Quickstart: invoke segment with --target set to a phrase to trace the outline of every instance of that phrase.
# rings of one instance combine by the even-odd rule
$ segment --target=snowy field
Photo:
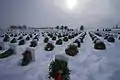
[[[85,35],[84,43],[82,43],[80,48],[78,48],[79,52],[75,57],[69,57],[68,64],[69,69],[71,70],[70,75],[70,80],[120,80],[120,40],[117,39],[119,38],[115,38],[115,42],[113,43],[111,43],[107,41],[102,37],[96,36],[98,37],[104,42],[106,46],[106,50],[98,50],[94,49],[94,45],[89,35],[88,31],[86,31],[87,33],[86,37]],[[76,39],[78,38],[80,34],[78,36],[72,39],[67,42],[64,42],[63,45],[55,45],[55,49],[52,51],[46,51],[45,52],[44,47],[46,43],[43,43],[44,38],[40,35],[38,43],[38,45],[35,49],[35,62],[32,62],[28,65],[23,67],[18,64],[20,63],[22,58],[22,54],[29,45],[31,40],[29,41],[24,45],[17,46],[17,54],[3,59],[0,59],[0,80],[49,80],[48,78],[49,66],[50,62],[54,59],[55,54],[63,53],[64,55],[65,48]],[[5,51],[0,51],[0,55],[3,52]],[[0,41],[4,40],[2,39],[4,38],[0,38]],[[7,45],[10,43],[8,42],[5,44]]]

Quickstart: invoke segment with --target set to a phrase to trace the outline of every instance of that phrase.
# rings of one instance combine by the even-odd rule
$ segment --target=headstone
[[[1,51],[2,50],[6,49],[5,48],[4,42],[0,42]]]
[[[67,62],[68,62],[69,57],[67,55],[63,54],[56,54],[55,57],[55,59],[60,60]]]
[[[80,41],[76,40],[72,43],[76,44],[77,47],[81,47],[81,45]]]
[[[98,39],[94,45],[94,49],[101,50],[105,50],[106,49],[106,45],[104,44],[105,43],[99,40]]]
[[[14,50],[14,54],[17,54],[17,44],[11,43],[9,44],[10,48],[10,49]]]

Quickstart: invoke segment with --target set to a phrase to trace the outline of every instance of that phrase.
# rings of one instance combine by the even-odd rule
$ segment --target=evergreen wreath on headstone
[[[30,37],[28,35],[26,38],[26,41],[30,40]]]
[[[58,38],[61,38],[63,36],[60,34],[58,34]]]
[[[30,38],[34,37],[32,35],[32,34],[29,34]]]
[[[106,45],[104,44],[105,43],[99,40],[98,39],[94,45],[94,49],[101,50],[105,50],[106,49]]]
[[[3,40],[5,42],[9,42],[10,41],[10,37],[7,35],[6,34]]]
[[[60,60],[55,59],[55,61],[53,61],[50,63],[49,70],[49,78],[53,78],[55,80],[70,80],[69,74],[70,76],[70,71],[67,65],[68,65],[67,62]]]
[[[52,40],[56,40],[56,39],[55,35],[53,38],[52,36]]]
[[[55,46],[51,43],[47,43],[45,46],[44,50],[48,51],[52,51],[53,50]]]
[[[69,34],[68,39],[72,39],[73,38],[71,34],[70,36]]]
[[[68,40],[68,37],[64,37],[63,40],[65,42],[69,41]]]
[[[10,49],[8,49],[8,50],[4,52],[1,54],[0,55],[0,59],[3,58],[9,57],[10,56],[14,54],[14,50]]]
[[[107,38],[108,43],[109,42],[115,42],[115,41],[114,37],[110,36]]]
[[[37,41],[36,40],[32,40],[30,46],[31,47],[36,47],[37,45]]]
[[[13,34],[11,34],[10,37],[13,37]]]
[[[73,44],[72,44],[68,45],[68,46],[65,50],[66,54],[70,56],[74,56],[77,55],[78,51],[77,45]]]
[[[56,45],[62,45],[63,44],[62,39],[59,39],[56,41]]]
[[[50,33],[47,35],[51,38],[54,36],[52,35],[54,34]]]
[[[26,50],[22,55],[23,55],[23,57],[21,65],[24,66],[28,65],[32,60],[32,55],[30,51]]]
[[[19,40],[23,39],[23,36],[21,36],[17,39]]]
[[[14,37],[17,37],[17,34],[15,34]]]
[[[12,43],[17,43],[17,39],[15,38],[14,38],[9,42]]]
[[[49,39],[50,38],[46,37],[44,39],[44,43],[48,43]]]
[[[21,40],[20,40],[18,45],[24,45],[25,44],[25,40],[23,39]]]

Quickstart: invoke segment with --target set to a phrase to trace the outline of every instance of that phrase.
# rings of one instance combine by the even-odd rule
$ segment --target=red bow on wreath
[[[55,80],[62,80],[62,76],[59,72],[56,77],[55,75]]]

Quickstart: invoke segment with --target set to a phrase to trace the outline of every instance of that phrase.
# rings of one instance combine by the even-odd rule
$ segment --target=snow
[[[106,50],[95,50],[94,47],[93,43],[90,37],[87,32],[87,35],[85,36],[84,43],[82,43],[80,48],[78,48],[79,52],[77,56],[73,57],[69,57],[68,62],[68,66],[71,71],[70,74],[70,80],[120,80],[120,48],[120,41],[118,40],[117,39],[115,43],[110,43],[103,39],[104,38],[99,38],[104,42],[106,46]],[[19,62],[20,63],[22,58],[22,54],[29,45],[31,40],[26,43],[25,45],[17,46],[17,54],[4,59],[0,59],[0,80],[49,80],[48,77],[49,65],[52,60],[54,60],[56,54],[64,54],[65,48],[76,39],[80,36],[78,36],[75,38],[66,42],[65,41],[63,45],[55,45],[55,49],[52,51],[48,52],[44,50],[45,43],[43,43],[43,39],[44,39],[41,35],[39,40],[38,45],[35,49],[35,61],[24,67],[20,66]]]

